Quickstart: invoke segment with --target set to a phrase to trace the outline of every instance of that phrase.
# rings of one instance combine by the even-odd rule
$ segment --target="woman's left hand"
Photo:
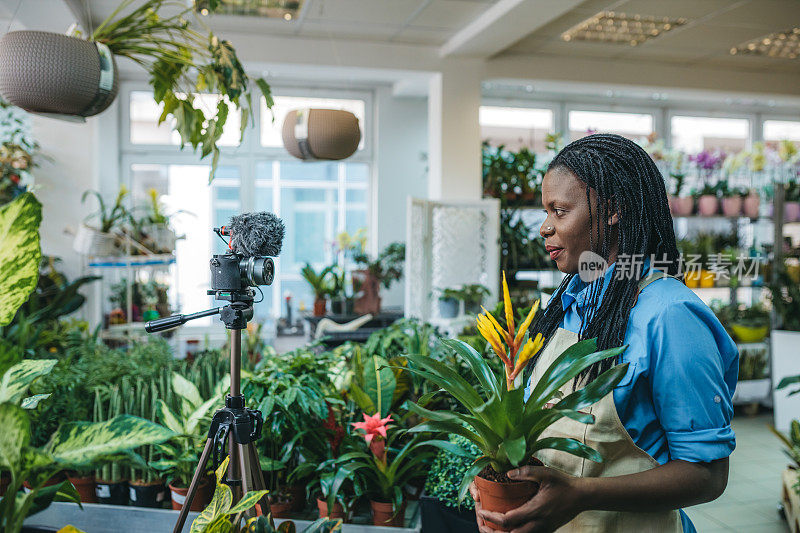
[[[525,466],[507,473],[512,480],[526,480],[539,483],[539,490],[530,500],[521,506],[505,513],[493,512],[482,509],[478,513],[484,520],[492,522],[515,533],[548,533],[554,531],[571,520],[584,509],[585,502],[580,491],[580,478],[573,477],[551,468],[540,466]]]

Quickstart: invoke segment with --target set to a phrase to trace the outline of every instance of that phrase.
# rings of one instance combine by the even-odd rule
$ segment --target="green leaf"
[[[227,466],[228,457],[217,470],[217,480],[214,494],[212,500],[191,524],[190,533],[203,533],[213,530],[214,524],[220,517],[227,517],[233,499],[232,492],[229,486],[220,481],[220,473],[224,473]]]
[[[591,460],[598,463],[603,461],[602,456],[594,449],[572,438],[549,437],[541,439],[534,444],[531,451],[533,452],[544,449],[552,449],[565,452],[579,457]]]
[[[382,418],[387,416],[390,410],[396,384],[396,380],[394,374],[387,361],[383,357],[375,356],[364,365],[364,373],[363,377],[364,387],[364,391],[371,400]]]
[[[624,377],[628,369],[628,363],[624,363],[611,368],[600,375],[589,384],[565,397],[556,404],[553,408],[577,411],[586,408],[594,404],[611,392]]]
[[[227,515],[232,515],[249,510],[252,507],[268,494],[269,490],[258,490],[256,491],[248,491],[245,495],[239,502],[228,511]]]
[[[176,434],[184,434],[184,427],[182,423],[174,413],[169,409],[164,401],[158,398],[157,403],[156,411],[158,415],[158,419],[169,429]]]
[[[482,355],[469,345],[462,341],[451,339],[442,338],[441,342],[447,346],[455,350],[468,365],[485,390],[492,394],[499,395],[501,390],[498,386],[496,377]]]
[[[23,399],[21,403],[21,407],[25,409],[34,409],[38,406],[39,402],[46,399],[52,395],[49,393],[47,394],[39,394],[28,397]]]
[[[558,356],[542,375],[527,402],[532,402],[536,409],[541,408],[563,386],[584,370],[595,363],[611,357],[616,357],[626,349],[627,345],[620,347],[596,352],[596,339],[589,339],[575,343]]]
[[[79,494],[75,488],[70,482],[66,480],[58,484],[43,487],[34,491],[33,501],[27,514],[30,515],[37,513],[47,508],[54,501],[59,501],[75,503],[82,507]]]
[[[349,390],[349,394],[353,401],[357,404],[360,409],[369,415],[376,413],[376,407],[372,400],[354,381],[351,385]]]
[[[478,409],[484,402],[478,393],[474,390],[473,386],[455,371],[446,365],[427,356],[407,355],[408,360],[412,363],[407,370],[427,379],[446,391],[466,408],[471,411]],[[414,366],[422,367],[422,371]]]
[[[483,457],[476,460],[466,471],[458,490],[458,502],[461,503],[468,492],[469,486],[475,476],[479,474],[491,461],[488,457]]]
[[[28,416],[22,408],[9,403],[1,403],[0,408],[0,443],[0,467],[18,473],[21,468],[21,461],[23,448],[27,447],[30,437],[30,425]]]
[[[28,298],[37,285],[41,255],[39,231],[41,220],[41,205],[32,193],[27,192],[20,195],[12,201],[0,207],[0,231],[3,241],[0,251],[0,320],[0,327],[7,325],[12,321],[18,309]]]
[[[203,403],[203,400],[196,386],[181,375],[176,372],[173,372],[172,377],[172,386],[175,393],[188,401],[195,409]]]
[[[37,378],[50,372],[58,361],[52,359],[36,360],[30,359],[26,359],[14,365],[4,374],[0,383],[0,402],[18,403],[22,400],[32,382]]]
[[[503,442],[503,446],[509,459],[513,466],[517,467],[524,462],[527,458],[526,454],[527,450],[525,436],[521,436],[513,439],[508,439]]]
[[[114,454],[149,444],[156,444],[166,441],[175,435],[172,431],[160,425],[141,418],[128,415],[120,415],[110,420],[95,423],[77,422],[62,424],[47,444],[46,449],[59,462],[75,467],[88,466],[98,457]]]

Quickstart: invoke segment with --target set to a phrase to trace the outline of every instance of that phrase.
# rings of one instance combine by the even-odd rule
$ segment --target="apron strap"
[[[644,290],[648,285],[657,280],[662,278],[671,277],[680,281],[680,278],[668,274],[658,270],[654,270],[639,282],[638,288],[636,296],[634,300],[634,307],[638,301],[638,297],[642,290]]]

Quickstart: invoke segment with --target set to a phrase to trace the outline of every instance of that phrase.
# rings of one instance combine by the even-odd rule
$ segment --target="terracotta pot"
[[[355,313],[361,315],[370,313],[376,315],[380,313],[381,302],[381,298],[379,294],[380,286],[379,280],[368,270],[356,270],[352,272],[354,283],[359,283],[361,295],[354,301],[354,309]]]
[[[482,508],[491,511],[503,513],[521,506],[535,495],[538,489],[538,484],[533,482],[527,481],[508,483],[493,482],[476,475],[474,481],[480,495],[480,499]],[[502,531],[510,531],[487,521],[486,522],[487,526],[491,529]]]
[[[210,502],[213,495],[212,486],[207,479],[203,478],[201,480],[194,498],[190,507],[190,511],[202,511]],[[184,488],[174,486],[169,484],[170,493],[173,511],[182,509],[184,503],[188,492],[188,487]]]
[[[293,501],[290,498],[288,501],[282,502],[272,502],[270,499],[270,508],[273,518],[288,518],[292,510]]]
[[[735,195],[737,196],[722,198],[722,211],[725,216],[730,217],[737,217],[741,215],[742,209],[743,200],[741,196]]]
[[[317,505],[319,513],[319,518],[324,518],[326,517],[334,519],[340,519],[344,520],[345,516],[343,507],[341,503],[337,501],[334,506],[333,511],[329,516],[328,511],[327,501],[317,498]]]
[[[743,199],[743,209],[744,215],[750,218],[758,218],[759,215],[760,197],[757,193],[751,193]]]
[[[80,501],[83,503],[98,503],[96,491],[96,481],[94,475],[84,476],[79,476],[68,476],[68,479],[76,489],[80,496]]]
[[[318,317],[325,316],[326,312],[326,307],[327,301],[323,298],[317,298],[314,302],[313,312],[313,316]]]
[[[718,200],[716,196],[712,195],[702,195],[698,200],[698,214],[702,216],[713,216],[717,214],[718,210]]]
[[[306,499],[305,495],[306,491],[304,486],[298,485],[291,485],[288,487],[288,491],[292,499],[292,511],[298,512],[303,510],[306,505]]]
[[[800,221],[800,203],[796,202],[786,202],[784,205],[784,221],[789,222],[796,222]]]
[[[370,505],[372,509],[373,521],[373,525],[378,526],[399,527],[403,527],[404,524],[406,505],[404,501],[401,508],[395,515],[393,503],[382,502],[370,500]]]
[[[129,497],[131,505],[139,507],[156,508],[160,508],[167,497],[167,488],[162,480],[151,482],[130,481]]]
[[[689,216],[692,214],[694,205],[694,198],[690,196],[688,197],[679,197],[673,198],[671,205],[671,210],[673,215],[680,216]]]
[[[127,505],[128,501],[128,480],[114,481],[96,480],[96,486],[95,484],[97,499],[98,503],[116,505]]]

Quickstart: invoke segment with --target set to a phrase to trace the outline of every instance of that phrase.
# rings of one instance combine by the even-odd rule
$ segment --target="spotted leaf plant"
[[[458,434],[477,445],[481,455],[466,472],[459,489],[459,501],[464,499],[470,480],[488,466],[500,474],[525,464],[540,450],[553,449],[598,462],[603,460],[597,451],[574,438],[542,437],[545,430],[557,421],[565,417],[586,424],[594,423],[594,416],[582,411],[610,393],[625,375],[628,364],[618,365],[603,373],[591,382],[564,396],[559,391],[594,363],[621,355],[626,346],[599,351],[595,339],[579,341],[559,354],[536,382],[531,384],[531,393],[526,403],[524,388],[518,378],[523,368],[542,347],[544,342],[540,335],[530,341],[527,331],[538,308],[538,300],[519,328],[515,330],[512,306],[504,274],[503,289],[506,328],[488,312],[478,318],[478,329],[504,364],[503,373],[496,373],[480,353],[463,341],[448,339],[440,340],[467,364],[479,384],[475,386],[449,366],[428,357],[408,355],[409,371],[427,380],[451,397],[460,408],[452,411],[434,411],[423,407],[430,398],[421,399],[419,404],[409,404],[411,410],[427,420],[410,431]]]

